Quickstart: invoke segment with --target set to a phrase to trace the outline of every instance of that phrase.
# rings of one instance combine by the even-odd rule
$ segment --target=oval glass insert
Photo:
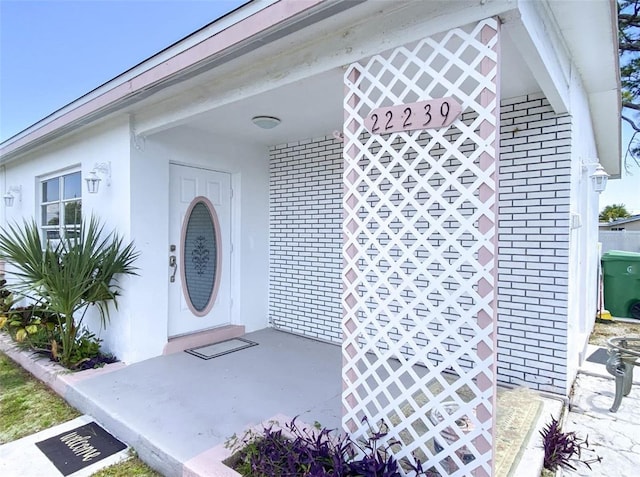
[[[196,197],[188,208],[183,229],[182,270],[185,295],[190,308],[197,316],[203,316],[210,310],[215,300],[219,280],[220,264],[219,241],[220,233],[217,217],[212,205],[205,197]]]

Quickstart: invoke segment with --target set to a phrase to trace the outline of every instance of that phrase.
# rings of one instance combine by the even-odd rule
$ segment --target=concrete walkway
[[[264,330],[244,336],[260,345],[209,360],[204,360],[183,352],[155,358],[128,366],[113,364],[99,370],[70,374],[47,360],[34,361],[23,352],[18,352],[9,341],[0,339],[0,349],[53,388],[75,407],[95,420],[115,436],[135,449],[141,458],[168,477],[230,476],[235,474],[218,462],[230,454],[224,447],[225,439],[252,425],[274,418],[282,422],[296,415],[309,424],[317,421],[330,428],[340,428],[341,400],[341,353],[339,347],[271,330]],[[586,362],[579,374],[563,430],[575,431],[581,436],[589,435],[589,442],[604,460],[602,464],[594,464],[592,472],[585,468],[568,475],[611,476],[636,476],[640,460],[640,385],[633,387],[630,396],[624,398],[618,414],[608,413],[614,394],[614,383],[602,364]],[[538,477],[542,464],[542,451],[538,430],[549,421],[549,414],[560,415],[560,400],[543,399],[544,405],[535,429],[531,429],[530,440],[517,468],[509,475]]]
[[[591,464],[592,470],[581,464],[577,466],[577,472],[565,472],[564,475],[598,477],[634,477],[640,474],[640,382],[637,375],[629,395],[623,398],[619,409],[615,414],[609,411],[614,399],[615,383],[603,364],[585,362],[578,375],[563,429],[566,432],[572,431],[582,438],[588,437],[590,447],[595,451],[584,454],[582,458],[602,457],[602,462]],[[587,357],[596,351],[597,347],[589,346]]]
[[[28,354],[17,350],[8,338],[0,339],[0,349],[52,388],[73,406],[93,418],[112,434],[136,450],[141,459],[167,477],[190,476],[219,476],[234,475],[220,461],[231,454],[223,445],[229,437],[250,427],[274,419],[284,423],[297,415],[302,422],[312,423],[316,421],[331,429],[341,428],[341,347],[267,329],[245,335],[244,338],[257,342],[257,346],[207,360],[183,352],[162,356],[126,366],[121,364],[109,365],[101,369],[72,374],[46,359],[34,362]]]

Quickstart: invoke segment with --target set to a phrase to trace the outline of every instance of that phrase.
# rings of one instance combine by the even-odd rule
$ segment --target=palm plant
[[[95,217],[91,217],[89,223],[83,223],[81,234],[67,236],[54,245],[50,242],[43,243],[37,223],[25,221],[22,227],[10,225],[0,231],[0,257],[11,263],[13,269],[10,273],[18,279],[13,286],[14,292],[46,305],[48,310],[57,314],[60,329],[61,351],[57,352],[57,343],[52,343],[52,352],[65,367],[72,367],[71,359],[84,316],[91,305],[95,305],[98,309],[102,327],[106,327],[109,320],[109,306],[111,302],[117,310],[117,298],[120,294],[116,279],[119,274],[136,275],[133,263],[139,255],[132,243],[124,246],[123,239],[113,232],[103,236],[103,227]]]

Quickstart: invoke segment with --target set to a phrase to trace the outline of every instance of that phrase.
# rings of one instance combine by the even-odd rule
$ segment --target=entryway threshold
[[[206,330],[191,334],[170,338],[165,346],[163,350],[163,355],[167,355],[178,352],[228,340],[241,337],[245,334],[245,327],[241,325],[228,325]]]

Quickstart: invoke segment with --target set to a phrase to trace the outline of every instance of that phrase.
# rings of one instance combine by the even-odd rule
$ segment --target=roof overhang
[[[619,178],[621,174],[622,157],[621,148],[621,107],[618,44],[617,7],[616,0],[606,0],[582,2],[577,9],[575,2],[559,0],[547,0],[546,5],[557,22],[559,30],[581,78],[588,98],[599,161],[612,178]]]
[[[365,0],[254,0],[61,109],[0,145],[0,164],[8,163],[54,139],[116,112],[125,111],[133,105],[140,105],[160,91],[171,91],[169,87],[190,79],[195,80],[202,73],[244,57],[252,57],[248,53],[329,18],[348,16]],[[552,46],[559,42],[574,60],[588,97],[600,162],[612,177],[619,177],[621,168],[619,83],[617,45],[617,14],[614,0],[601,0],[583,3],[577,12],[574,3],[561,0],[547,0],[543,2],[494,0],[476,0],[468,3],[487,16],[504,14],[507,18],[517,12],[516,30],[510,32],[515,43],[527,42],[520,50],[531,57],[529,67],[557,113],[567,112],[569,88],[563,83],[573,71],[553,56]],[[451,2],[436,2],[430,4],[436,10],[451,10]],[[370,15],[380,3],[368,1],[361,11]],[[554,43],[545,38],[545,29],[554,30]],[[526,21],[527,11],[531,19],[544,18],[546,22]],[[397,2],[389,5],[411,5],[411,2]]]
[[[241,56],[246,53],[310,25],[360,4],[366,0],[254,0],[241,7],[121,75],[106,83],[0,144],[0,164],[7,164],[24,153],[78,128],[142,100],[160,90]]]

